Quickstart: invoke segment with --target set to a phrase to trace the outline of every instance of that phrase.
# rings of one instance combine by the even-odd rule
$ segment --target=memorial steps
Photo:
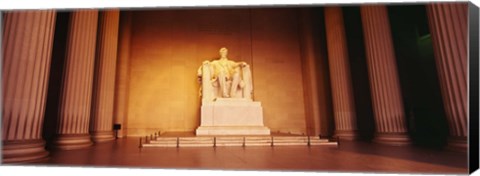
[[[139,147],[226,147],[235,146],[239,147],[258,146],[321,146],[319,145],[328,146],[336,146],[339,144],[335,141],[331,141],[327,139],[322,139],[317,136],[312,136],[290,135],[289,134],[283,135],[275,134],[277,135],[263,136],[198,136],[180,135],[174,136],[170,135],[163,135],[142,139]]]

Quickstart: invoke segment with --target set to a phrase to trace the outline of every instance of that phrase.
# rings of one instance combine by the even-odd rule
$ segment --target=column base
[[[467,137],[453,137],[451,135],[448,139],[448,143],[446,147],[447,150],[461,152],[467,152],[468,150],[468,146]]]
[[[357,140],[359,138],[358,134],[356,130],[346,131],[339,130],[335,130],[334,137],[338,137],[341,140]]]
[[[412,143],[410,138],[407,133],[376,133],[374,138],[373,141],[374,143],[385,144],[385,145],[400,146],[411,145]]]
[[[111,141],[115,139],[114,134],[114,132],[112,131],[99,131],[97,132],[92,132],[91,137],[94,143],[95,142],[104,142]]]
[[[2,149],[2,163],[27,163],[39,161],[43,160],[48,158],[49,153],[45,149],[45,141],[40,139],[36,140],[30,140],[8,141],[2,141],[3,144]]]
[[[55,140],[52,147],[55,149],[64,150],[72,150],[77,149],[86,148],[92,145],[93,144],[90,138],[90,134],[60,134]]]

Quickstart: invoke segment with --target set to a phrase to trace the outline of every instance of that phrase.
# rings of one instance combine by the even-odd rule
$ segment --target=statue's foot
[[[223,95],[224,98],[229,98],[229,95],[225,93]]]

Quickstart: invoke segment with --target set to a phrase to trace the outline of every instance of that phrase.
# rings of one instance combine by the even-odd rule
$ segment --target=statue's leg
[[[225,70],[220,70],[218,76],[218,81],[220,86],[221,94],[222,92],[222,97],[227,98],[229,97],[227,91],[226,86],[227,88],[226,83],[226,75]]]
[[[234,74],[233,77],[230,93],[231,97],[234,97],[236,93],[240,80],[240,73],[238,69],[237,69]]]

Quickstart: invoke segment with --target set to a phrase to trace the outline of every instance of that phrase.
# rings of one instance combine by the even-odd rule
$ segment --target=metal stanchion
[[[271,137],[271,147],[275,146],[274,145],[274,139],[272,135]]]
[[[311,146],[310,137],[311,136],[307,136],[308,141],[307,146],[311,147],[309,146]]]
[[[177,137],[177,149],[179,146],[179,137]]]
[[[246,139],[245,135],[243,138],[243,142],[242,147],[245,147]]]
[[[214,137],[214,141],[212,142],[214,142],[214,146],[212,147],[216,147],[216,137]]]

